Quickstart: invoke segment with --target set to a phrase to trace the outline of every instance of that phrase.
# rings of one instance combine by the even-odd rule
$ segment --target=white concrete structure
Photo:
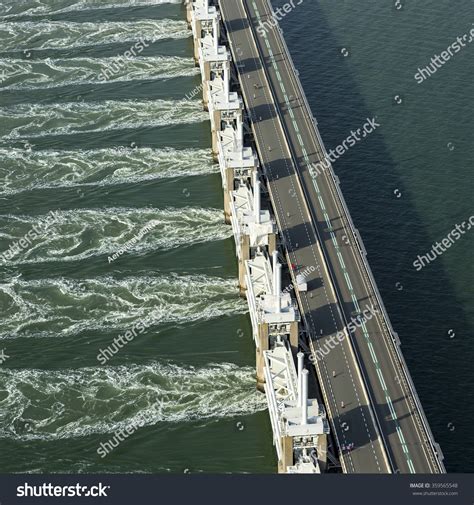
[[[287,343],[282,338],[278,338],[272,350],[264,351],[265,367],[265,391],[267,398],[274,437],[274,444],[277,451],[279,463],[279,471],[283,473],[320,473],[325,467],[327,455],[327,436],[329,432],[329,426],[324,409],[317,401],[308,398],[308,371],[301,366],[297,375],[291,352]],[[302,358],[299,363],[303,364]]]
[[[281,473],[319,473],[326,462],[326,437],[328,430],[324,412],[315,400],[308,399],[307,371],[303,370],[303,361],[300,354],[298,360],[299,377],[297,376],[293,356],[298,350],[299,328],[299,313],[290,294],[282,289],[282,269],[277,250],[277,228],[272,210],[265,209],[261,199],[265,189],[259,178],[259,163],[257,155],[253,149],[244,145],[244,106],[241,96],[231,90],[231,57],[227,47],[221,45],[220,13],[216,7],[209,5],[209,0],[186,0],[188,22],[193,32],[195,59],[201,70],[204,108],[209,111],[212,133],[212,149],[220,167],[224,197],[224,210],[226,221],[232,224],[239,264],[239,284],[248,301],[256,350],[257,385],[266,393]],[[304,279],[299,279],[298,289],[305,290]]]
[[[277,338],[281,338],[288,343],[290,349],[294,352],[298,350],[299,327],[299,312],[289,293],[281,290],[281,265],[278,260],[276,251],[273,252],[273,265],[266,253],[259,248],[252,259],[246,261],[246,276],[245,280],[247,289],[246,294],[249,306],[253,332],[256,348],[256,355],[257,381],[261,388],[265,381],[264,360],[264,351],[271,350]]]
[[[268,210],[262,210],[261,205],[261,187],[256,171],[253,175],[254,180],[253,189],[249,183],[240,181],[236,190],[230,192],[230,214],[236,246],[236,251],[239,263],[239,283],[241,290],[246,290],[246,267],[245,262],[253,256],[255,250],[259,248],[265,248],[270,252],[274,252],[276,245],[276,241],[277,227],[275,221]]]

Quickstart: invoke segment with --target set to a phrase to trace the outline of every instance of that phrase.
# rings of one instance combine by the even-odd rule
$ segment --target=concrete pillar
[[[277,265],[276,274],[276,279],[277,283],[275,288],[276,296],[276,309],[279,314],[281,311],[281,294],[282,288],[281,290],[282,274],[282,266],[279,262]]]
[[[203,65],[203,73],[202,77],[203,91],[203,107],[205,111],[208,111],[209,93],[209,87],[208,82],[210,81],[211,77],[211,67],[210,62],[206,61],[205,61]]]
[[[256,223],[260,225],[261,219],[260,213],[261,209],[261,184],[258,178],[257,172],[254,172],[253,191],[253,196],[254,218]]]
[[[301,408],[301,425],[305,425],[308,424],[308,374],[310,373],[305,368],[302,372],[302,381]]]
[[[294,355],[298,352],[299,336],[298,322],[296,321],[295,321],[290,323],[290,344],[293,355]]]
[[[302,400],[303,386],[302,381],[303,377],[302,374],[304,366],[304,355],[301,351],[297,355],[297,359],[298,381],[298,400],[297,404],[300,408],[302,404]]]
[[[218,135],[220,131],[221,121],[221,115],[222,117],[221,111],[215,110],[213,112],[213,126],[211,127],[212,139],[212,147],[213,157],[216,162],[218,158]]]
[[[231,223],[231,209],[230,205],[231,195],[229,191],[225,188],[223,189],[224,205],[224,219],[226,224],[230,225]]]
[[[269,330],[268,323],[261,323],[258,328],[258,344],[256,352],[256,361],[257,383],[257,389],[264,391],[263,384],[265,383],[264,372],[264,360],[263,351],[269,350]]]
[[[226,179],[224,185],[225,186],[224,193],[224,204],[225,222],[230,225],[231,219],[230,199],[231,197],[230,192],[234,190],[234,170],[228,166],[225,170]]]
[[[213,43],[214,49],[217,55],[219,44],[219,33],[218,20],[216,16],[212,21],[213,31]]]
[[[209,111],[209,84],[208,86],[209,80],[205,80],[207,81],[203,81],[203,110],[207,112]]]
[[[236,123],[237,133],[237,148],[240,155],[241,159],[243,158],[243,128],[242,115],[242,111],[240,110],[238,111],[237,112],[237,119]]]
[[[273,295],[276,296],[277,294],[277,275],[278,257],[278,253],[277,251],[273,251],[272,256],[272,261],[273,281]]]
[[[246,277],[246,266],[245,268],[246,261],[250,259],[250,237],[247,235],[241,235],[240,240],[240,244],[237,246],[240,247],[239,272],[239,283],[240,295],[245,298],[245,292],[247,288],[245,279]]]
[[[189,26],[191,26],[193,13],[192,0],[187,0],[186,3],[186,17],[188,25]]]
[[[293,441],[292,437],[287,436],[280,438],[281,445],[281,449],[282,456],[278,463],[278,473],[287,473],[287,469],[289,466],[293,466],[294,462],[293,449]]]
[[[269,254],[273,254],[273,253],[276,249],[276,234],[272,234],[268,235],[268,250]]]
[[[197,34],[193,37],[194,47],[194,57],[195,63],[198,67],[199,65],[199,51],[201,44],[201,40],[202,22],[194,17],[193,21],[195,28],[195,34]]]
[[[327,435],[323,434],[318,436],[317,445],[318,460],[321,470],[322,474],[326,471],[327,461]]]
[[[230,62],[226,60],[223,64],[223,73],[224,87],[224,91],[226,98],[227,101],[229,101],[230,87]]]
[[[205,81],[209,81],[211,76],[211,62],[209,61],[203,61],[203,68],[202,79]]]
[[[219,154],[218,145],[218,132],[214,129],[216,128],[212,128],[211,132],[212,136],[212,150],[213,160],[216,161],[218,160],[218,152]]]

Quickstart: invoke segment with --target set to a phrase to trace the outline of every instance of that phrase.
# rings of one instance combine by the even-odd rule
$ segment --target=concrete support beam
[[[213,125],[212,130],[212,151],[214,160],[217,161],[219,152],[219,138],[218,134],[220,130],[221,116],[221,111],[214,109],[212,113],[212,117],[211,124]],[[203,98],[204,101],[204,95]]]
[[[269,349],[269,325],[265,323],[261,323],[258,328],[258,343],[256,351],[256,357],[257,387],[260,391],[264,391],[263,386],[265,379],[264,372],[265,360],[263,352]]]
[[[188,27],[191,27],[193,12],[193,4],[192,0],[186,0],[186,18],[188,25]]]
[[[232,197],[230,193],[234,188],[234,170],[228,166],[225,170],[224,193],[224,208],[225,222],[230,225],[231,219],[231,212],[230,201]],[[245,270],[245,264],[244,266],[244,272]]]
[[[277,257],[277,227],[272,211],[262,208],[263,181],[258,178],[259,160],[253,148],[244,146],[243,99],[235,92],[231,92],[231,54],[227,47],[220,45],[221,15],[216,5],[209,6],[209,0],[185,0],[188,21],[193,29],[194,56],[201,70],[204,109],[209,111],[212,135],[212,152],[220,167],[224,197],[224,214],[226,222],[231,224],[236,243],[239,272],[239,290],[249,303],[252,333],[256,346],[256,373],[257,389],[264,391],[267,396],[275,443],[278,455],[278,472],[283,473],[319,473],[319,464],[308,456],[318,450],[318,458],[325,460],[327,449],[325,412],[320,413],[317,401],[307,399],[307,381],[301,390],[305,407],[298,404],[298,382],[293,357],[298,352],[299,324],[300,316],[291,294],[282,290],[281,265]],[[274,254],[273,269],[271,259]]]
[[[286,436],[281,438],[281,454],[282,454],[281,458],[278,462],[278,473],[287,473],[289,467],[294,464],[293,445],[293,440],[291,436]]]
[[[268,235],[268,251],[271,256],[273,253],[277,248],[277,237],[276,233],[273,233]]]
[[[241,235],[240,240],[240,252],[241,254],[239,260],[239,283],[240,295],[244,297],[247,295],[245,293],[246,289],[246,269],[245,262],[250,259],[250,237],[247,235]]]
[[[317,448],[318,460],[321,470],[322,474],[326,471],[327,461],[327,435],[319,435],[318,438]]]
[[[299,345],[299,326],[297,321],[295,321],[291,323],[290,328],[290,344],[292,352],[294,356],[297,354]]]

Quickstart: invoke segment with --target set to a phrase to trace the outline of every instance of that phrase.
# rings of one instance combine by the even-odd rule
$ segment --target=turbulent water
[[[264,397],[255,395],[251,368],[244,368],[229,364],[210,364],[205,368],[151,362],[143,365],[86,368],[62,371],[47,371],[30,369],[19,372],[0,371],[3,386],[0,392],[0,398],[6,407],[0,415],[0,437],[18,440],[51,440],[83,437],[93,434],[113,434],[116,430],[141,423],[145,426],[164,422],[179,423],[245,415],[260,411],[265,405]]]
[[[189,246],[195,243],[222,240],[232,235],[232,231],[222,221],[222,211],[218,209],[205,209],[185,207],[177,209],[124,208],[90,209],[73,209],[65,211],[59,211],[54,214],[54,224],[29,247],[4,260],[4,264],[15,264],[54,261],[74,261],[100,255],[106,255],[109,262],[115,253],[125,248],[129,252],[140,254],[157,249],[166,249]],[[32,229],[37,221],[46,217],[33,218],[11,214],[6,216],[0,216],[0,226],[6,233],[0,232],[0,244],[5,244],[5,249],[11,244],[19,240]]]
[[[107,76],[109,81],[131,81],[147,79],[168,79],[172,77],[192,76],[199,74],[199,68],[191,66],[192,59],[178,57],[143,57],[137,56],[125,66],[121,65],[121,61],[115,57],[95,58],[50,58],[38,61],[26,61],[22,59],[6,58],[0,62],[0,73],[8,76],[4,81],[3,89],[9,89],[16,90],[21,89],[28,90],[49,88],[70,85],[95,84],[104,82],[104,78],[100,79],[101,75]]]
[[[88,46],[140,41],[140,39],[153,43],[161,39],[172,39],[185,38],[190,35],[185,21],[164,20],[147,20],[132,22],[82,22],[78,23],[67,21],[30,21],[10,23],[0,23],[0,35],[2,39],[2,46],[5,51],[22,52],[27,55],[34,49],[40,49],[79,48]]]
[[[182,276],[169,274],[165,276],[148,276],[117,278],[109,277],[75,280],[60,278],[25,281],[18,277],[4,283],[0,288],[0,306],[4,317],[0,338],[15,338],[19,336],[38,337],[42,336],[55,337],[74,335],[86,330],[99,331],[105,329],[126,330],[138,322],[150,325],[199,321],[246,312],[246,304],[235,296],[235,281],[203,276]]]
[[[136,100],[118,101],[108,100],[100,103],[92,102],[66,103],[59,107],[55,104],[51,105],[41,105],[34,103],[28,103],[11,107],[3,107],[0,111],[0,120],[2,124],[2,132],[9,132],[2,135],[1,139],[34,139],[42,136],[91,132],[98,132],[128,128],[132,129],[202,121],[207,117],[203,111],[199,101],[184,101],[154,100],[140,101]]]
[[[16,0],[18,1],[3,2],[0,11],[0,15],[5,19],[11,19],[21,16],[41,16],[65,13],[76,11],[93,11],[101,9],[106,9],[125,8],[165,4],[181,4],[182,0],[124,0],[120,1],[86,0],[73,1],[69,0],[57,0],[53,1],[43,0],[38,0],[34,1],[30,0]]]
[[[18,193],[34,189],[85,186],[98,186],[131,183],[163,178],[172,178],[203,175],[217,173],[218,167],[212,163],[207,149],[155,149],[147,148],[119,147],[110,149],[59,151],[48,150],[36,151],[30,149],[4,148],[0,149],[2,164],[0,169],[3,185],[0,191],[0,196]]]
[[[128,0],[74,1],[25,0],[2,3],[0,10],[0,275],[0,351],[7,357],[0,367],[0,471],[54,472],[85,471],[149,472],[216,471],[260,472],[273,470],[274,459],[264,397],[255,390],[254,354],[245,301],[239,297],[231,227],[224,223],[219,169],[212,159],[208,118],[194,89],[200,85],[199,69],[194,66],[190,36],[181,2]],[[131,438],[102,461],[96,448],[126,426],[140,426]],[[133,330],[137,337],[103,363],[97,359],[102,349],[113,348],[116,338]],[[133,58],[121,57],[131,47],[142,48]],[[26,247],[19,245],[26,236],[30,239]],[[210,458],[201,458],[203,446]]]

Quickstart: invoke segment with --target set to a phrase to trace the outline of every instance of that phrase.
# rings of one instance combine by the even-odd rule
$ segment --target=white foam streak
[[[143,40],[148,44],[152,44],[157,41],[165,39],[182,39],[191,36],[185,21],[168,19],[154,20],[153,19],[125,22],[107,22],[36,21],[0,22],[0,42],[2,51],[24,52],[28,58],[28,50],[61,49],[65,48],[69,49],[83,47],[125,43],[136,44],[139,40]]]
[[[56,371],[48,370],[16,370],[0,369],[0,437],[28,440],[34,439],[49,440],[81,437],[93,434],[111,434],[120,429],[141,425],[148,426],[163,422],[187,422],[251,414],[266,409],[265,397],[255,390],[254,369],[247,367],[243,368],[232,364],[212,364],[202,368],[155,362],[147,365],[85,368]]]
[[[85,12],[97,10],[117,8],[124,8],[161,5],[166,4],[180,4],[183,0],[83,0],[78,0],[72,3],[68,1],[60,0],[50,1],[52,0],[10,0],[11,4],[9,6],[5,1],[0,7],[0,15],[6,19],[22,16],[40,16],[60,14],[70,12]]]
[[[152,332],[155,325],[189,323],[230,315],[247,313],[247,305],[238,295],[235,280],[203,275],[185,275],[169,274],[127,277],[120,279],[110,276],[105,276],[78,280],[61,277],[35,280],[23,280],[20,275],[0,284],[0,312],[2,316],[2,325],[0,329],[0,339],[24,337],[58,337],[75,335],[83,331],[122,331],[128,329],[138,322],[153,323]]]
[[[100,84],[108,82],[124,82],[151,79],[164,79],[197,75],[199,71],[194,65],[193,59],[174,56],[164,56],[144,57],[139,56],[128,59],[120,59],[116,57],[98,58],[85,57],[81,58],[32,60],[3,58],[0,62],[0,75],[2,79],[2,90],[28,90],[52,88],[69,85]]]
[[[121,101],[107,100],[99,102],[69,102],[61,104],[45,105],[34,103],[30,103],[0,108],[0,129],[3,139],[9,139],[34,138],[52,135],[63,135],[90,132],[100,132],[114,130],[131,129],[200,122],[207,120],[207,116],[198,100],[153,100],[147,101],[129,100]]]
[[[0,148],[0,195],[11,195],[34,189],[65,188],[85,186],[82,191],[87,192],[87,186],[103,186],[141,182],[155,179],[184,177],[210,174],[218,172],[218,166],[214,164],[207,149],[180,149],[166,148],[160,149],[119,147],[93,150],[69,150],[59,151],[51,150],[37,151],[30,149],[12,149]]]
[[[218,209],[207,209],[194,207],[157,209],[141,208],[75,209],[55,212],[54,223],[50,225],[46,233],[42,233],[26,248],[17,252],[11,259],[6,253],[0,263],[9,264],[35,263],[57,261],[75,261],[102,255],[112,255],[124,248],[125,254],[142,254],[155,250],[171,249],[203,242],[222,240],[231,236],[232,230],[223,222],[222,211]],[[0,216],[0,253],[7,251],[12,243],[19,240],[32,230],[39,219],[28,216],[10,215]]]

